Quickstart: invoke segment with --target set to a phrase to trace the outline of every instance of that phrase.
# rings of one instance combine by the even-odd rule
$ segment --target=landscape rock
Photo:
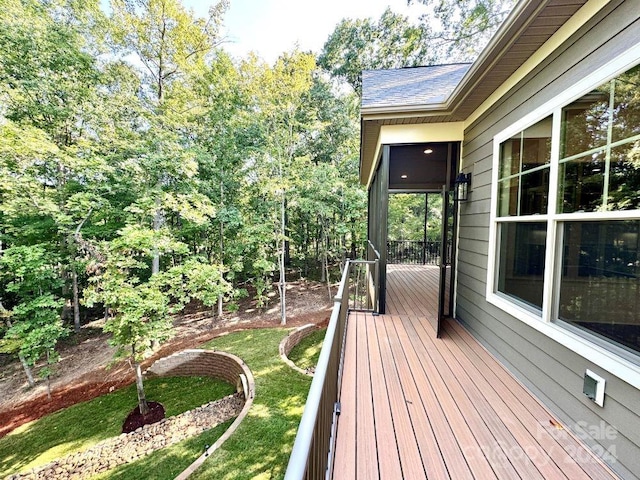
[[[99,472],[103,472],[132,461],[206,431],[238,415],[244,404],[243,395],[236,393],[173,417],[167,418],[157,423],[146,425],[133,432],[116,436],[105,440],[84,451],[73,453],[27,472],[6,477],[9,480],[42,480],[54,478],[62,480],[78,480],[90,478]]]

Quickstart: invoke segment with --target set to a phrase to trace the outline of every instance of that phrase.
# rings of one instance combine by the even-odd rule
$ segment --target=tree
[[[33,367],[41,358],[46,358],[46,366],[40,369],[40,375],[47,380],[47,391],[50,398],[50,385],[51,365],[59,359],[55,348],[58,340],[66,334],[60,318],[60,310],[63,304],[58,294],[61,284],[54,260],[42,245],[12,247],[5,250],[0,258],[0,281],[9,296],[10,312],[2,308],[8,328],[2,343],[5,350],[18,353],[28,367]],[[29,378],[29,371],[25,367],[25,372]]]
[[[371,19],[342,19],[323,47],[318,63],[335,77],[345,81],[360,95],[361,91],[361,71],[371,69],[386,69],[446,63],[473,61],[484,47],[510,10],[514,0],[408,0],[407,4],[418,3],[426,5],[432,13],[422,15],[419,23],[412,23],[408,17],[397,14],[387,9],[377,22]]]
[[[222,16],[228,5],[227,0],[222,0],[209,9],[209,17],[205,19],[196,18],[176,0],[112,0],[111,5],[113,12],[114,37],[125,53],[133,52],[144,67],[143,83],[150,94],[147,98],[149,128],[146,132],[147,141],[145,158],[149,164],[146,170],[149,177],[149,196],[154,197],[155,209],[152,228],[159,231],[166,222],[164,207],[161,193],[185,175],[193,176],[193,155],[188,150],[180,131],[183,127],[186,119],[184,114],[194,107],[189,101],[190,90],[187,86],[186,78],[203,70],[207,58],[211,53],[219,40],[219,32]],[[160,256],[157,252],[153,257],[153,274],[160,272]]]
[[[286,324],[286,291],[287,225],[288,192],[291,188],[291,167],[294,159],[304,154],[304,138],[302,133],[308,127],[305,123],[309,119],[305,116],[304,100],[313,83],[312,76],[315,66],[315,59],[311,54],[295,51],[290,54],[286,53],[279,57],[272,69],[262,65],[254,89],[257,103],[260,138],[263,143],[261,163],[256,171],[262,176],[262,195],[270,201],[278,214],[274,216],[279,272],[278,288],[280,297],[281,317],[281,324]]]
[[[88,140],[93,134],[87,118],[96,105],[96,89],[101,81],[96,59],[102,44],[102,16],[97,1],[77,2],[60,1],[43,2],[32,0],[19,1],[7,0],[0,11],[0,95],[6,103],[2,113],[7,120],[0,134],[0,148],[5,154],[3,169],[8,175],[5,182],[9,193],[2,198],[5,240],[11,245],[48,244],[48,248],[58,254],[61,263],[60,274],[65,283],[63,293],[69,308],[73,305],[75,330],[80,327],[78,277],[74,231],[86,216],[89,210],[79,211],[77,199],[83,196],[82,205],[86,204],[87,196],[82,192],[89,184],[88,180],[100,169],[88,149]]]
[[[422,25],[412,24],[408,17],[392,12],[388,7],[377,22],[370,19],[343,19],[329,37],[318,60],[318,64],[334,76],[347,82],[359,95],[361,91],[361,71],[369,69],[382,69],[406,67],[426,64],[434,59],[429,46],[427,29]]]
[[[436,21],[436,26],[431,26],[429,34],[429,43],[435,57],[441,59],[448,59],[449,64],[452,61],[473,61],[486,45],[508,14],[514,4],[514,0],[408,0],[407,4],[416,3],[421,3],[433,10],[433,15],[423,15],[421,20],[424,25],[432,25]]]
[[[222,277],[222,273],[219,267],[201,262],[195,258],[159,273],[152,275],[150,269],[151,259],[155,250],[164,255],[170,254],[176,259],[189,253],[186,245],[173,239],[167,232],[141,228],[133,225],[122,229],[117,238],[105,245],[105,262],[98,267],[103,270],[92,278],[92,284],[87,293],[87,303],[91,306],[97,303],[108,305],[110,313],[103,330],[112,334],[110,341],[117,349],[116,358],[128,357],[135,372],[140,413],[144,416],[149,412],[143,381],[141,363],[151,351],[154,342],[160,343],[170,338],[173,331],[171,314],[178,313],[192,297],[200,299],[205,305],[212,306],[220,294],[225,293],[229,287]]]

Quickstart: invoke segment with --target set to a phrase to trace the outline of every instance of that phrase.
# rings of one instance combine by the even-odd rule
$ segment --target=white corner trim
[[[611,1],[609,0],[590,0],[582,7],[553,35],[501,85],[465,120],[465,127],[470,126],[474,122],[513,87],[530,73],[554,51],[589,20],[599,11]]]

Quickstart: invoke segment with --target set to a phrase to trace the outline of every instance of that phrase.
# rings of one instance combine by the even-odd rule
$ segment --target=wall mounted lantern
[[[454,189],[454,201],[464,201],[468,200],[469,188],[471,184],[471,173],[466,174],[461,172],[458,175],[455,180]]]

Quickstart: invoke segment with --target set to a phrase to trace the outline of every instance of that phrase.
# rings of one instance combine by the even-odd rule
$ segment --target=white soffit
[[[553,35],[530,57],[497,89],[472,113],[465,120],[465,127],[469,127],[476,120],[511,89],[521,81],[572,35],[611,1],[609,0],[590,0],[582,7]]]

